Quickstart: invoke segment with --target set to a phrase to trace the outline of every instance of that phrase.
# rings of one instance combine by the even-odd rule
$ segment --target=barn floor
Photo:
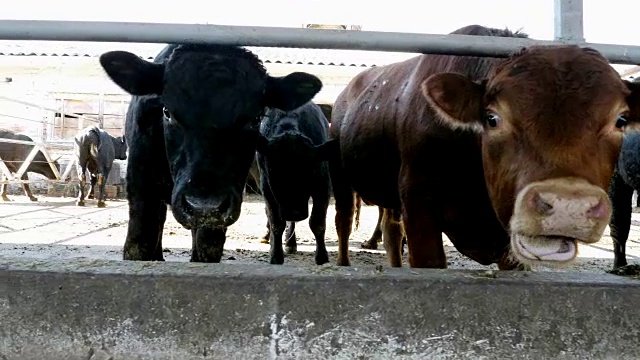
[[[44,259],[66,259],[79,258],[120,260],[122,247],[126,235],[128,211],[126,200],[107,201],[107,207],[102,209],[96,207],[96,200],[88,200],[86,207],[76,207],[74,198],[40,197],[38,202],[31,202],[24,196],[12,195],[12,202],[0,202],[0,256],[22,257]],[[266,219],[264,204],[259,196],[249,195],[244,202],[242,214],[238,222],[229,228],[223,263],[269,263],[269,245],[259,242],[266,231]],[[378,250],[365,250],[360,248],[360,243],[370,237],[377,219],[377,207],[363,206],[359,229],[353,232],[350,244],[352,265],[356,267],[381,265],[388,266],[381,243]],[[603,272],[610,269],[613,257],[611,240],[606,229],[605,235],[599,243],[591,245],[581,245],[579,261],[573,266],[564,270],[540,268],[539,271],[564,271]],[[191,240],[190,233],[176,222],[169,211],[163,237],[166,261],[189,261]],[[314,266],[313,253],[316,246],[306,221],[297,225],[298,243],[298,254],[285,256],[285,265],[299,265]],[[496,265],[482,266],[459,254],[445,236],[445,245],[450,268],[481,269],[497,269]],[[634,213],[630,239],[628,243],[627,256],[630,264],[639,263],[640,249],[640,214]],[[327,243],[331,264],[335,264],[337,253],[337,237],[333,223],[334,209],[332,204],[329,208],[327,227]]]

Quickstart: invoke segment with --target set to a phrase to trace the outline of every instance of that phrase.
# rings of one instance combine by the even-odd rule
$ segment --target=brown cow
[[[640,122],[640,86],[623,81],[598,51],[572,46],[534,46],[516,53],[506,59],[436,55],[421,55],[405,61],[367,70],[357,75],[339,96],[334,106],[332,137],[339,140],[341,154],[330,162],[336,208],[336,226],[339,239],[338,265],[349,265],[348,244],[354,209],[354,191],[369,202],[385,208],[383,219],[384,242],[390,265],[401,267],[400,238],[406,232],[410,267],[447,268],[442,238],[443,231],[461,253],[484,265],[497,263],[500,269],[522,268],[529,264],[567,264],[576,258],[578,242],[593,243],[599,240],[608,222],[611,210],[607,190],[622,141],[623,130],[628,122]],[[528,35],[473,25],[456,30],[456,34],[520,37]]]

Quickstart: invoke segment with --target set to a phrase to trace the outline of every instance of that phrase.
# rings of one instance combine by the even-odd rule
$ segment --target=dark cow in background
[[[612,202],[612,212],[610,222],[610,234],[613,240],[614,250],[614,260],[613,269],[627,265],[626,254],[626,243],[628,239],[631,225],[632,211],[632,199],[634,190],[640,190],[640,132],[636,131],[629,131],[625,136],[616,168],[609,189],[609,195]],[[637,83],[636,79],[633,83]]]
[[[331,193],[331,187],[327,160],[333,149],[333,142],[328,140],[329,124],[320,107],[311,101],[298,108],[290,111],[271,109],[265,114],[260,127],[260,137],[256,155],[261,175],[261,187],[265,199],[270,230],[270,251],[272,264],[284,264],[284,255],[282,244],[282,238],[287,221],[293,223],[309,218],[309,226],[315,237],[316,243],[315,262],[319,265],[328,262],[328,255],[325,245],[326,215]],[[288,242],[288,250],[291,254],[296,251],[295,239],[292,244]],[[308,205],[310,197],[314,203],[309,217]]]
[[[123,160],[127,160],[127,144],[124,136],[118,137],[114,137],[96,126],[90,126],[80,131],[75,137],[74,142],[74,155],[76,158],[76,167],[79,179],[79,194],[75,205],[82,206],[86,205],[84,201],[85,197],[84,188],[86,184],[86,172],[88,171],[90,175],[90,187],[87,199],[93,199],[96,183],[98,186],[98,207],[105,207],[105,188],[107,179],[111,171],[114,159]]]
[[[13,143],[0,142],[0,158],[11,172],[16,173],[23,164],[23,161],[26,159],[33,149],[32,145],[17,144]],[[33,160],[27,168],[20,180],[28,180],[28,172],[37,173],[55,181],[56,177],[52,169],[42,151],[38,151]],[[34,141],[31,137],[6,130],[0,130],[0,138],[7,139],[25,141]],[[37,199],[32,193],[28,183],[23,183],[22,186],[25,193],[31,201],[37,201]],[[0,194],[3,201],[10,201],[7,191],[8,185],[2,183]],[[53,164],[60,172],[60,166],[57,160],[53,160]],[[5,176],[0,176],[1,180]]]
[[[381,224],[383,209],[379,206],[379,216],[372,236],[361,244],[361,247],[367,249],[377,249],[378,244],[382,239],[382,235]],[[295,253],[297,250],[297,240],[295,232],[295,222],[287,221],[284,238],[285,240],[285,248],[288,253]],[[252,183],[259,183],[260,171],[255,161],[251,168],[247,185],[253,189]],[[316,104],[321,110],[328,122],[331,123],[331,117],[333,105],[329,104]],[[359,217],[362,200],[358,196],[355,227],[356,231],[359,227]],[[270,228],[268,220],[267,222],[267,231],[262,238],[261,243],[270,244]],[[406,236],[402,241],[403,246],[406,245]],[[402,249],[402,253],[404,253],[404,246]]]
[[[348,244],[354,212],[354,190],[365,200],[385,209],[382,222],[383,240],[391,266],[402,266],[400,247],[402,235],[406,233],[410,267],[447,268],[442,238],[443,231],[461,253],[482,264],[497,263],[500,269],[524,268],[531,264],[566,265],[576,258],[579,243],[593,243],[599,241],[609,220],[611,206],[607,193],[627,122],[637,122],[640,115],[640,90],[638,85],[623,81],[602,55],[593,49],[568,46],[532,46],[504,59],[481,57],[422,55],[401,62],[366,70],[357,75],[339,96],[334,105],[330,137],[339,141],[340,156],[330,160],[332,184],[336,205],[336,227],[339,239],[338,265],[349,265]],[[527,37],[510,31],[473,25],[456,30],[455,34],[513,37]]]
[[[191,262],[219,262],[223,251],[227,227],[236,222],[240,214],[244,191],[250,167],[254,160],[259,133],[258,127],[265,108],[292,110],[312,99],[323,85],[314,75],[298,72],[282,77],[269,76],[261,61],[252,53],[244,48],[231,46],[171,44],[165,47],[151,63],[129,52],[113,51],[101,55],[100,63],[113,82],[132,95],[126,118],[126,134],[129,145],[129,158],[127,170],[127,197],[129,204],[129,225],[123,255],[125,260],[163,260],[162,245],[162,233],[168,203],[178,223],[191,230],[193,240]]]
[[[250,168],[247,183],[246,191],[253,194],[262,194],[260,187],[260,171],[256,160],[255,159]],[[330,123],[330,120],[332,105],[328,104],[317,104],[320,108],[327,119]],[[269,238],[269,234],[267,233],[264,237],[268,244]]]

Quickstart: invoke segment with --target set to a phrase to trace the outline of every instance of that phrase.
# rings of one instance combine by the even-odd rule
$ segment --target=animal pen
[[[568,359],[639,358],[640,283],[636,280],[605,274],[476,271],[367,267],[338,268],[333,266],[295,268],[267,265],[151,263],[98,260],[30,260],[0,256],[0,359],[312,359],[451,359],[465,358],[506,359],[518,357]],[[168,43],[217,43],[246,46],[346,49],[503,57],[520,48],[536,44],[576,44],[597,49],[613,64],[640,64],[640,46],[584,43],[581,0],[555,0],[555,41],[451,35],[390,33],[385,32],[178,24],[0,20],[0,39]],[[36,148],[45,146],[42,141],[33,141]]]

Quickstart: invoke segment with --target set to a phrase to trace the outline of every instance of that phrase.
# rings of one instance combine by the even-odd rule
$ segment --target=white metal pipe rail
[[[40,104],[36,104],[22,100],[20,100],[0,95],[0,100],[3,101],[12,102],[27,106],[39,108],[43,110],[50,111],[55,113],[60,111]],[[88,121],[93,122],[99,123],[99,120],[88,117],[87,116],[71,112],[66,112],[65,110],[65,115],[76,117],[76,118]]]
[[[517,38],[487,37],[464,35],[421,34],[390,32],[356,31],[271,27],[150,23],[29,20],[0,20],[0,39],[21,40],[160,43],[212,43],[245,46],[272,47],[298,47],[424,53],[504,57],[516,50],[536,44],[547,45],[573,43],[594,48],[599,51],[612,63],[625,64],[640,64],[640,46],[627,46],[563,40],[549,41]]]

